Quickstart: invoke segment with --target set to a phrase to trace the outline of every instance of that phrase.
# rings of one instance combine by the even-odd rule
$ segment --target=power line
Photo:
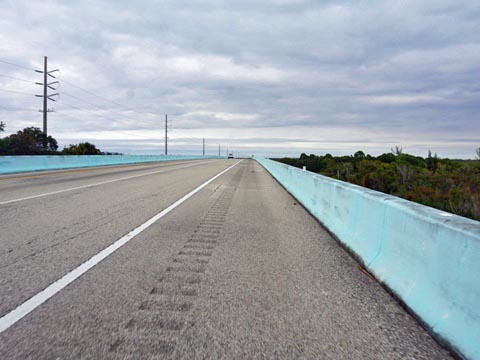
[[[0,88],[0,91],[10,92],[13,93],[17,93],[31,96],[35,96],[35,94],[32,94],[19,91],[12,90]]]
[[[92,111],[87,109],[83,109],[73,105],[66,104],[62,102],[61,104],[64,106],[65,106],[78,110],[83,111],[90,112],[95,116],[100,117],[107,120],[112,120],[105,117],[95,113]]]
[[[102,96],[98,95],[91,91],[78,86],[78,85],[74,84],[63,79],[60,81],[85,92],[98,98],[115,105],[120,107],[125,110],[120,110],[123,111],[131,111],[137,113],[141,115],[150,114],[155,116],[159,116],[160,115],[150,112],[141,112],[137,111],[134,109],[126,107],[123,105],[119,103]]]
[[[3,63],[13,66],[14,66],[28,70],[36,71],[35,70],[35,69],[27,67],[22,65],[7,61],[3,60],[0,59],[0,62]]]
[[[0,74],[0,77],[8,78],[10,79],[22,81],[34,84],[36,83],[33,81],[28,80],[20,78],[4,75]]]
[[[0,111],[33,111],[37,112],[38,111],[34,109],[30,109],[14,108],[10,108],[0,107]]]
[[[154,113],[148,112],[139,112],[133,109],[125,107],[125,106],[115,101],[109,99],[105,97],[99,95],[89,90],[83,88],[66,80],[62,79],[61,78],[61,82],[69,85],[87,93],[105,101],[120,107],[126,111],[132,111],[141,114],[149,114],[157,116],[159,115]],[[37,72],[36,69],[31,68],[5,60],[0,60],[0,62],[21,68]],[[29,82],[35,84],[35,82],[24,79],[10,77],[4,75],[0,75],[1,76],[18,80]],[[92,105],[95,106],[97,105]]]
[[[78,110],[85,112],[85,111],[91,113],[92,115],[105,120],[112,121],[112,119],[106,117],[98,114],[90,110],[86,110],[75,106],[63,103],[62,104],[62,105]],[[109,131],[125,133],[129,135],[138,137],[144,139],[159,140],[160,142],[159,138],[155,137],[156,138],[140,135],[138,135],[131,132],[132,131],[124,130],[113,129],[111,130],[106,130]],[[73,118],[71,115],[69,117]]]
[[[67,95],[65,96],[73,98],[79,101],[95,107],[102,110],[113,112],[117,112],[116,110],[112,110],[98,105],[71,94],[64,91],[62,91],[62,95]],[[136,121],[140,121],[134,118],[130,118]],[[124,115],[121,116],[129,118],[128,116]]]
[[[136,122],[140,122],[145,124],[152,125],[151,122],[149,122],[123,114],[115,110],[109,109],[98,105],[71,94],[64,91],[62,91],[62,95],[67,95],[65,96],[70,97],[77,100],[78,101],[85,103],[89,105],[108,112],[118,114],[121,118],[125,118],[130,119]],[[87,108],[86,111],[90,111]],[[82,109],[76,108],[80,110]]]
[[[73,109],[81,111],[90,113],[94,116],[104,120],[115,121],[115,119],[110,118],[103,115],[98,114],[91,110],[87,109],[83,109],[79,107],[62,102],[61,104]],[[142,135],[138,135],[130,131],[121,130],[115,129],[110,130],[105,131],[111,131],[125,134],[142,139],[147,139],[151,140],[160,141],[158,137],[151,137]],[[68,93],[62,92],[64,94],[79,101],[83,102],[102,110],[113,112],[116,112],[109,109],[103,108],[97,105],[80,98],[74,95]],[[147,122],[134,118],[129,117],[117,112],[121,116],[119,117],[129,118],[137,122],[142,122],[149,125],[153,125],[151,123]],[[70,114],[70,116],[67,117],[73,118]]]
[[[141,115],[145,115],[149,114],[154,116],[158,116],[160,115],[150,112],[144,112],[142,113],[128,108],[117,102],[96,94],[89,90],[83,88],[66,80],[62,79],[61,82],[69,85],[93,96],[121,108],[118,110],[114,110],[106,108],[69,93],[62,91],[62,93],[68,97],[72,98],[101,110],[120,115],[121,117],[130,119],[136,122],[141,122],[149,125],[153,125],[149,122],[120,113],[120,111],[130,111]],[[44,77],[44,83],[38,83],[28,80],[0,74],[1,77],[17,80],[40,85],[43,85],[44,89],[49,85],[45,79],[47,75],[53,77],[50,73],[46,69],[46,57],[44,63],[45,70],[42,71],[31,68],[9,61],[0,59],[0,62],[6,64],[28,70],[43,73]],[[110,121],[114,120],[98,114],[92,111],[84,109],[71,105],[65,104],[62,102],[63,105],[77,110],[90,112],[95,116]],[[45,112],[51,111],[45,107],[46,100],[53,100],[48,96],[46,96],[44,90],[44,131],[46,131],[46,123]],[[24,92],[13,90],[4,89],[0,88],[1,91],[15,93],[32,96],[38,96],[42,97],[42,95],[36,95]],[[138,136],[142,138],[149,138],[142,136]],[[150,138],[156,140],[158,138]],[[139,135],[129,134],[135,136]]]
[[[131,110],[123,106],[123,105],[96,94],[91,91],[87,90],[67,81],[63,79],[61,81],[67,84],[85,92],[89,94],[99,98],[103,100],[111,103],[121,107],[127,110],[131,111]]]
[[[77,100],[85,103],[98,108],[102,110],[106,110],[106,109],[95,104],[87,101],[76,96],[68,93],[62,90],[61,95],[67,95],[65,96],[73,98]]]

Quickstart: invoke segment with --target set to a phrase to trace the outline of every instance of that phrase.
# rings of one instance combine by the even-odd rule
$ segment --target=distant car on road
[[[233,159],[234,157],[232,153],[229,153],[228,155],[228,159]]]

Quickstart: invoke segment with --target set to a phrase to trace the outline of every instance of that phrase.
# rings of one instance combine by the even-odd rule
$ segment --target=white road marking
[[[42,291],[38,293],[7,314],[0,318],[0,333],[6,330],[24,317],[50,298],[117,250],[122,246],[170,212],[195,194],[209,184],[241,162],[241,160],[213,177],[163,210],[159,213],[148,220],[88,260],[50,285]]]
[[[214,161],[202,162],[200,163],[192,164],[168,168],[148,173],[135,175],[130,176],[111,180],[104,181],[92,184],[85,185],[71,188],[59,190],[31,196],[0,202],[0,205],[3,205],[22,201],[56,194],[71,191],[102,185],[106,184],[130,179],[165,172],[172,170],[186,168],[212,162]]]

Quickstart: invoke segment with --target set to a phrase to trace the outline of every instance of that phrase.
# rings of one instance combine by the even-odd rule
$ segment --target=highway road
[[[2,176],[0,183],[0,359],[241,359],[321,359],[444,359],[452,357],[379,284],[365,273],[345,250],[254,160],[233,160],[184,161]]]

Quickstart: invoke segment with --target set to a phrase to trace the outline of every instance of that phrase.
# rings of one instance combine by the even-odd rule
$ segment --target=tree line
[[[119,154],[117,153],[105,153],[99,150],[95,145],[88,142],[82,142],[78,144],[70,144],[69,146],[65,146],[60,152],[58,149],[58,144],[56,139],[51,136],[46,136],[40,128],[32,127],[27,127],[22,130],[8,136],[0,138],[0,155],[108,155]],[[0,121],[0,132],[5,131],[5,124]]]
[[[476,160],[459,160],[440,158],[429,151],[427,157],[425,158],[404,153],[401,148],[396,147],[392,152],[375,157],[360,151],[348,156],[316,155],[301,154],[299,158],[281,158],[276,160],[286,164],[301,168],[306,165],[307,170],[382,192],[459,215],[480,221],[480,147],[476,151]]]

